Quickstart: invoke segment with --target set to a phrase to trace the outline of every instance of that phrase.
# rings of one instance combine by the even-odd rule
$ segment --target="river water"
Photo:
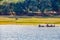
[[[0,40],[60,40],[60,27],[40,27],[40,28],[36,26],[27,26],[15,25],[0,25]]]

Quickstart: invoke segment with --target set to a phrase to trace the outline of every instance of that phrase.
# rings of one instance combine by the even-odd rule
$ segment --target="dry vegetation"
[[[17,20],[14,18],[8,18],[0,17],[0,24],[22,24],[26,25],[35,24],[33,25],[42,24],[60,24],[60,18],[18,18],[18,20]]]

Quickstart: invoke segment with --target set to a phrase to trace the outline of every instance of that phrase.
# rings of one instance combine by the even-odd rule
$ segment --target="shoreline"
[[[33,25],[46,24],[56,24],[60,25],[60,18],[33,18],[35,17],[31,18],[18,18],[18,20],[17,20],[14,18],[2,17],[0,17],[0,25],[6,24],[5,25],[9,24],[7,25],[11,24],[15,25],[13,24],[20,25]]]

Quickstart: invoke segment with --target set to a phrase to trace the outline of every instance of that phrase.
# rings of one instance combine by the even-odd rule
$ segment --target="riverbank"
[[[32,25],[45,24],[58,24],[59,26],[60,22],[60,18],[34,18],[36,17],[28,18],[18,18],[17,20],[14,18],[2,17],[0,17],[0,24],[11,24],[24,25]]]

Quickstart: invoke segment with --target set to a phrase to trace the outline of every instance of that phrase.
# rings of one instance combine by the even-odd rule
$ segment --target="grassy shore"
[[[14,18],[1,17],[0,18],[0,24],[16,24],[25,25],[29,25],[34,24],[32,25],[43,24],[60,24],[60,18],[33,18],[35,17],[29,18],[18,18],[18,20],[17,20]]]

